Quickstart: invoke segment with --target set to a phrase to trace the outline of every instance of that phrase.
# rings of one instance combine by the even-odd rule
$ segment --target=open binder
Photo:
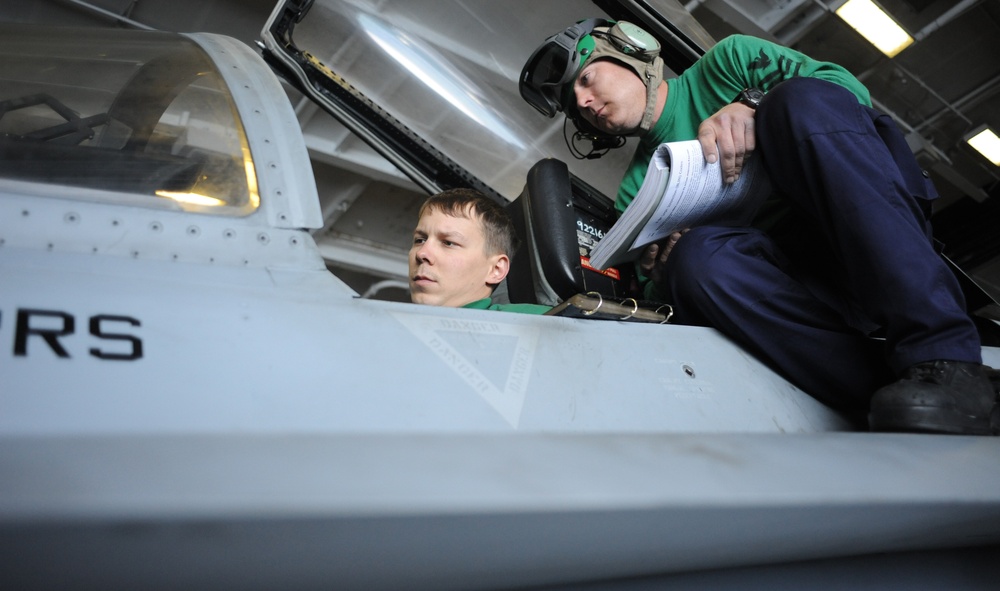
[[[595,292],[589,292],[585,294],[577,294],[562,302],[545,314],[550,315],[578,318],[584,318],[665,324],[670,322],[673,315],[673,308],[668,304],[642,301],[631,298],[610,298]]]

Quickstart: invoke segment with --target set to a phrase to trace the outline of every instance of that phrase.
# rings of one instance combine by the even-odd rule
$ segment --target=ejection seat
[[[631,265],[621,266],[599,271],[588,265],[590,250],[611,226],[615,218],[613,206],[607,198],[577,179],[572,179],[565,163],[556,159],[543,159],[529,170],[523,192],[506,207],[523,243],[514,255],[507,281],[508,298],[514,303],[534,303],[554,306],[577,294],[592,292],[614,299],[626,298],[634,275]]]
[[[616,217],[612,203],[604,196],[578,179],[572,178],[565,163],[556,159],[544,159],[535,164],[529,171],[524,191],[506,207],[523,242],[514,256],[506,288],[508,300],[514,303],[533,303],[554,306],[551,314],[584,318],[666,323],[673,316],[670,306],[651,302],[637,301],[628,295],[634,291],[635,273],[631,263],[599,271],[588,265],[590,251],[611,227]]]

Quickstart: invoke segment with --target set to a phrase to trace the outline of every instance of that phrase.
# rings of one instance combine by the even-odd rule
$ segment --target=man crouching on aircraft
[[[721,163],[726,183],[735,181],[747,156],[758,158],[775,191],[750,228],[703,225],[645,252],[638,269],[649,280],[646,298],[673,304],[675,323],[714,327],[811,395],[835,408],[867,414],[871,430],[985,435],[998,434],[1000,407],[983,360],[981,339],[956,276],[935,250],[929,216],[938,193],[891,118],[873,108],[868,89],[846,69],[756,37],[734,35],[722,40],[678,76],[665,80],[659,40],[633,23],[596,18],[579,21],[545,40],[527,59],[519,83],[522,97],[545,117],[562,112],[582,132],[618,145],[626,135],[640,138],[617,195],[616,210],[623,213],[639,192],[652,156],[661,143],[699,139],[707,161]]]
[[[550,307],[534,304],[492,304],[492,293],[508,274],[511,258],[517,246],[517,237],[512,223],[504,208],[478,191],[460,188],[445,191],[432,196],[421,207],[409,255],[409,283],[412,302],[421,304],[507,311],[543,315]]]

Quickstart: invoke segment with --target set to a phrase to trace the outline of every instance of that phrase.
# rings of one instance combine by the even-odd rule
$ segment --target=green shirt
[[[620,185],[616,200],[616,211],[622,212],[638,192],[656,148],[662,143],[696,139],[699,125],[735,98],[744,88],[755,87],[766,92],[782,81],[797,76],[814,77],[839,84],[854,93],[862,104],[872,106],[868,90],[850,72],[836,64],[814,60],[799,52],[758,38],[744,35],[732,35],[719,42],[694,64],[678,77],[667,80],[668,94],[664,110],[652,129],[642,137]]]
[[[651,130],[641,138],[631,161],[620,184],[615,204],[618,213],[622,213],[638,192],[656,148],[662,143],[696,139],[700,124],[732,101],[744,89],[754,87],[766,92],[782,81],[799,76],[819,78],[841,85],[853,93],[863,105],[871,106],[870,94],[865,86],[843,67],[832,63],[815,60],[795,50],[752,36],[732,35],[720,41],[693,65],[676,78],[666,80],[668,92],[663,111]],[[753,225],[766,230],[774,227],[787,211],[788,205],[774,197],[763,204]],[[636,266],[645,299],[661,301],[665,298]]]
[[[490,298],[485,298],[462,306],[462,308],[472,309],[491,310],[539,315],[544,314],[550,310],[549,306],[534,304],[519,303],[497,304],[493,304]]]

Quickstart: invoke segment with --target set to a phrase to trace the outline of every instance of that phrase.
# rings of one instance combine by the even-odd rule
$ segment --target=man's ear
[[[509,257],[505,254],[500,254],[492,257],[492,265],[489,270],[486,281],[489,285],[499,285],[507,275],[510,269],[510,262]]]

